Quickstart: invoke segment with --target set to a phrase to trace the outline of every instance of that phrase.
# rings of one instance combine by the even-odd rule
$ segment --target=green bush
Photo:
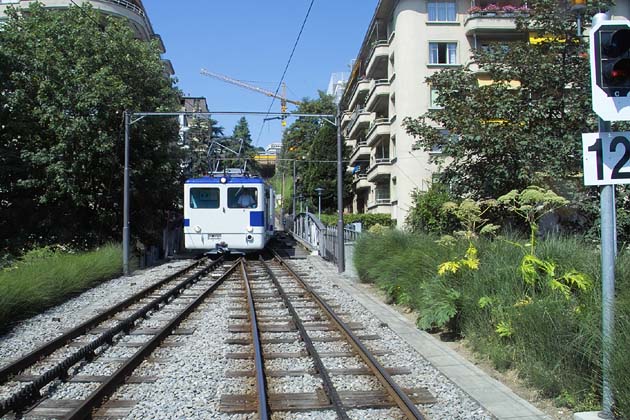
[[[443,211],[443,205],[448,202],[453,201],[453,199],[445,185],[434,183],[425,191],[414,190],[412,193],[413,204],[409,211],[405,221],[406,228],[413,232],[420,232],[440,234],[449,233],[455,230],[459,224],[455,216],[450,213]]]
[[[423,234],[407,234],[390,230],[381,235],[363,235],[356,244],[354,258],[361,280],[373,282],[399,304],[406,304],[420,313],[419,326],[442,325],[452,329],[460,329],[474,350],[487,355],[499,369],[516,368],[521,376],[548,396],[577,410],[594,410],[601,399],[601,277],[599,250],[579,238],[549,238],[539,241],[536,248],[537,258],[554,263],[556,278],[574,270],[590,281],[588,288],[571,287],[567,290],[552,287],[551,277],[542,277],[536,284],[528,284],[519,270],[526,249],[513,243],[526,243],[526,238],[512,237],[493,240],[481,239],[475,240],[479,261],[479,269],[463,270],[455,276],[437,276],[438,267],[446,261],[460,261],[469,243],[463,240],[450,247],[436,245],[434,236]],[[630,418],[630,377],[627,373],[630,357],[627,351],[630,341],[630,252],[621,252],[617,260],[617,285],[615,351],[613,357],[613,385],[620,418]]]
[[[359,214],[344,214],[344,222],[346,225],[352,223],[361,222],[363,231],[369,230],[373,225],[378,224],[383,226],[390,227],[394,225],[394,222],[389,214],[367,213],[363,213]],[[321,214],[321,222],[328,226],[332,226],[336,225],[338,219],[336,214]]]
[[[32,250],[16,263],[0,271],[0,331],[5,330],[16,321],[38,313],[53,305],[58,304],[73,294],[84,290],[104,280],[121,274],[122,268],[122,248],[118,245],[108,244],[92,252],[78,253],[71,253],[59,248],[46,247]]]

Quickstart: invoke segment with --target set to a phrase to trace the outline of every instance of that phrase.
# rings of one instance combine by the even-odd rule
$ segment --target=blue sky
[[[144,0],[144,4],[156,33],[160,34],[167,50],[164,56],[172,61],[180,89],[187,95],[206,97],[211,111],[268,111],[272,99],[264,95],[200,74],[201,68],[242,80],[275,92],[309,6],[311,0],[252,0],[232,1],[210,0]],[[315,0],[314,4],[285,78],[288,99],[300,100],[305,97],[316,98],[318,90],[326,90],[332,72],[349,71],[349,63],[356,56],[375,9],[378,0]],[[254,142],[262,146],[281,139],[281,123],[276,120],[263,123],[262,117],[246,116]],[[215,116],[227,134],[231,134],[239,117]],[[280,105],[277,99],[270,111],[279,113]]]

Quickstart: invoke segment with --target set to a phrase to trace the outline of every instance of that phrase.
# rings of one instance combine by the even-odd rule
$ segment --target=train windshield
[[[228,188],[228,208],[256,208],[258,205],[258,192],[257,188],[252,188],[241,187],[237,188]]]
[[[219,208],[220,204],[220,192],[219,188],[190,188],[190,207],[194,209],[215,209]]]

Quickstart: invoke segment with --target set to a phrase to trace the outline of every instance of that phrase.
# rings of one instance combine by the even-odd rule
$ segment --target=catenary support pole
[[[341,111],[339,107],[337,107],[336,121],[337,135],[337,197],[338,207],[337,240],[338,272],[342,274],[345,270],[345,260],[344,237],[343,205],[343,163],[342,159],[343,155],[343,145],[341,131]]]
[[[284,210],[285,194],[285,170],[283,167],[282,173],[282,177],[281,198],[281,206],[280,204],[281,219],[280,219],[283,230],[284,231],[286,227],[285,224],[286,223],[285,218]]]
[[[123,271],[124,275],[130,275],[129,262],[129,249],[130,241],[129,218],[129,159],[130,145],[129,147],[130,139],[130,111],[124,111],[125,136],[124,153],[124,186],[123,209],[123,236],[122,240],[123,244]]]
[[[294,222],[296,214],[296,162],[294,158],[293,163],[293,189],[292,196],[293,194],[292,201],[292,226]]]
[[[614,185],[603,185],[600,192],[601,230],[601,254],[602,276],[602,352],[603,356],[602,376],[603,380],[602,399],[602,411],[599,417],[608,418],[613,418],[612,408],[613,404],[610,375],[610,361],[613,343],[614,319],[615,260],[615,227],[616,223],[615,216],[615,210]],[[610,122],[599,119],[599,132],[610,132]]]

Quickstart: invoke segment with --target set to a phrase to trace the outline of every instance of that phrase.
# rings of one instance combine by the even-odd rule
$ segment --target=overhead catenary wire
[[[315,0],[311,0],[311,1],[304,19],[289,57],[284,69],[282,75],[278,84],[275,90],[275,95],[278,95],[279,91],[281,87],[291,62],[304,29],[308,19],[313,6]],[[261,137],[264,125],[264,120],[256,140],[255,145],[258,145]],[[274,96],[268,109],[268,115],[271,110],[276,98]],[[265,118],[269,116],[267,115]]]

